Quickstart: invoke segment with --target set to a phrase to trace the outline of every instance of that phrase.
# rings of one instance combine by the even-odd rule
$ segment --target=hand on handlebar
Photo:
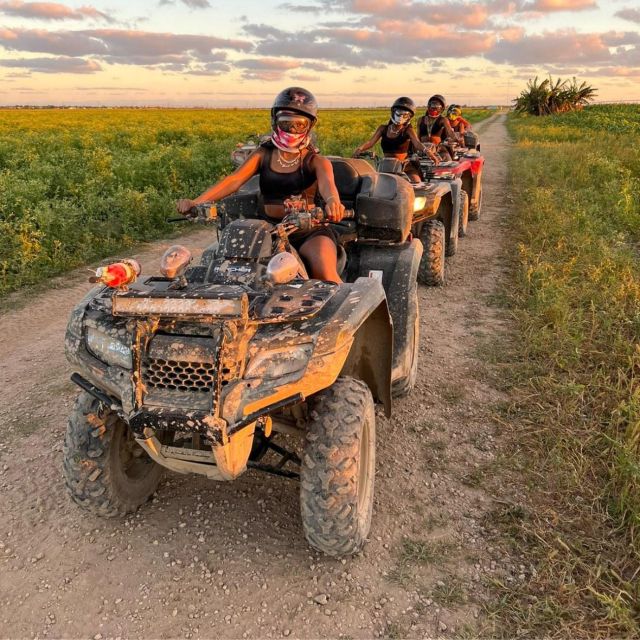
[[[343,204],[338,200],[334,198],[329,198],[325,205],[324,211],[327,219],[331,222],[340,222],[344,218],[345,214],[345,208]]]
[[[197,204],[193,200],[187,199],[179,199],[176,204],[176,209],[180,214],[185,215],[189,214],[193,208]]]

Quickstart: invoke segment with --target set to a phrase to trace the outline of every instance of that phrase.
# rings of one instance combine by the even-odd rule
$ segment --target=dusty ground
[[[501,394],[488,385],[478,348],[503,325],[489,299],[499,285],[504,238],[499,221],[505,216],[505,174],[507,139],[503,115],[478,128],[487,162],[483,215],[459,246],[459,254],[448,263],[448,285],[443,289],[420,289],[422,332],[419,382],[413,396],[398,403],[392,421],[379,417],[376,503],[370,542],[360,556],[345,561],[320,557],[307,546],[302,535],[296,483],[250,472],[233,484],[219,484],[195,477],[167,475],[154,500],[127,520],[100,520],[83,512],[67,497],[61,474],[62,443],[67,416],[76,394],[62,350],[63,334],[69,310],[88,288],[85,271],[58,281],[59,287],[0,317],[0,637],[90,637],[94,638],[245,637],[421,637],[475,635],[483,622],[484,581],[497,573],[505,580],[521,580],[525,569],[500,558],[488,541],[483,519],[495,506],[496,497],[483,490],[483,474],[496,453],[495,429],[489,413]],[[151,272],[167,243],[156,243],[136,255]],[[203,248],[211,232],[203,231],[184,239],[191,247]]]

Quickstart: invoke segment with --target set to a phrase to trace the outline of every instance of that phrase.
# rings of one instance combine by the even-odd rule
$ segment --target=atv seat
[[[382,173],[387,173],[397,175],[404,175],[404,169],[403,162],[396,158],[388,157],[384,157],[380,159],[378,166],[378,171]]]
[[[410,232],[413,216],[414,201],[415,197],[414,190],[408,181],[399,176],[385,173],[374,173],[363,179],[362,187],[356,199],[358,239],[360,242],[397,243],[406,241]]]
[[[362,186],[363,178],[371,175],[376,172],[373,168],[366,160],[360,159],[344,158],[336,156],[328,156],[333,168],[335,183],[342,203],[347,208],[354,208],[357,196]]]

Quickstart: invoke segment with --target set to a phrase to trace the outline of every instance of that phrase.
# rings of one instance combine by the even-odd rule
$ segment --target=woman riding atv
[[[285,214],[284,200],[294,195],[301,195],[313,202],[317,191],[322,199],[327,217],[331,222],[338,222],[343,218],[344,212],[334,180],[333,171],[330,161],[316,152],[311,144],[311,131],[317,120],[318,107],[315,97],[308,91],[299,87],[288,87],[276,96],[271,111],[272,134],[269,140],[258,147],[236,171],[217,182],[194,200],[180,199],[177,204],[178,213],[187,214],[195,205],[219,200],[234,193],[255,174],[260,175],[260,191],[264,199],[264,213],[257,216],[274,224],[280,223]],[[337,237],[329,226],[314,229],[309,232],[296,232],[289,237],[290,242],[307,264],[312,278],[340,283],[341,279],[337,272]]]
[[[447,110],[447,118],[454,133],[458,142],[462,142],[464,134],[471,126],[469,121],[462,117],[462,111],[460,105],[451,104]]]
[[[446,105],[445,99],[442,95],[436,94],[429,98],[425,115],[421,117],[418,123],[418,136],[422,142],[430,142],[438,146],[438,154],[442,160],[452,160],[448,150],[441,144],[447,140],[456,140],[454,132],[447,118],[443,115]]]
[[[380,140],[384,156],[388,158],[395,158],[403,163],[403,170],[412,182],[417,183],[423,181],[423,176],[418,162],[407,160],[411,146],[424,152],[436,161],[433,145],[420,142],[411,124],[411,119],[415,113],[415,104],[409,97],[400,97],[393,104],[391,108],[391,118],[387,124],[380,125],[370,139],[358,147],[353,154],[354,158],[371,148]]]

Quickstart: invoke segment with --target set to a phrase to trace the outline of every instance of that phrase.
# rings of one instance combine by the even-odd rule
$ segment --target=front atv
[[[181,473],[198,473],[215,480],[233,480],[249,468],[299,480],[303,528],[310,545],[332,556],[354,553],[364,545],[371,522],[375,461],[375,399],[391,412],[391,381],[407,390],[415,380],[417,341],[417,305],[411,317],[420,244],[409,239],[411,192],[389,183],[392,177],[375,175],[366,183],[358,176],[354,198],[359,220],[345,222],[343,268],[347,282],[339,285],[307,279],[303,265],[287,242],[287,234],[302,226],[319,223],[317,213],[298,212],[276,227],[262,220],[241,219],[249,201],[260,196],[248,188],[225,201],[221,208],[223,226],[220,241],[204,252],[200,264],[193,266],[177,248],[163,260],[163,276],[148,277],[119,289],[100,286],[91,291],[72,313],[66,335],[67,357],[77,370],[72,379],[83,389],[70,419],[65,445],[64,468],[67,485],[74,500],[97,515],[113,516],[131,512],[144,503],[157,488],[162,467]],[[281,432],[301,437],[305,442],[300,456],[275,442]],[[387,305],[404,308],[396,313],[400,330],[395,336]]]

